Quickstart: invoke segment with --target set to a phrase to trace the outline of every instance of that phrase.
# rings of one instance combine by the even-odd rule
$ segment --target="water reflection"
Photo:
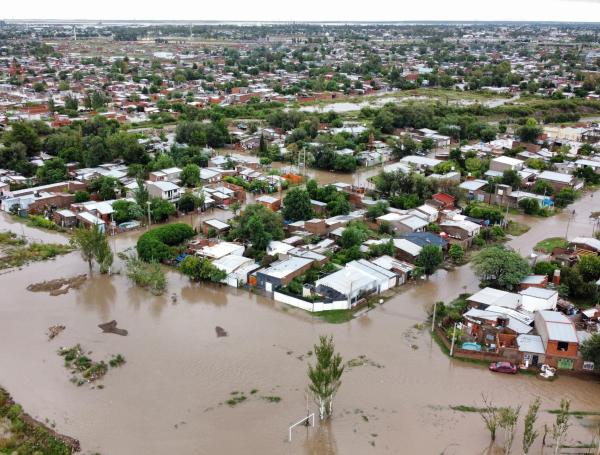
[[[109,318],[111,313],[111,309],[115,303],[117,292],[112,280],[108,275],[92,274],[78,292],[76,292],[76,301],[87,310],[97,311],[103,320]]]
[[[315,428],[307,427],[306,432],[304,448],[305,448],[304,453],[310,455],[334,455],[338,454],[337,444],[331,424],[331,420],[326,420],[326,421],[319,423]],[[298,435],[302,434],[302,427],[296,427],[301,429],[297,433]],[[318,420],[318,416],[314,417]]]

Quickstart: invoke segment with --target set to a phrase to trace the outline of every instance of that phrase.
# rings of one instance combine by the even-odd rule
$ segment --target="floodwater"
[[[536,395],[542,399],[542,410],[557,408],[561,398],[569,398],[574,410],[600,410],[600,384],[563,376],[553,383],[523,375],[517,377],[490,373],[483,367],[448,359],[426,333],[413,327],[424,320],[432,301],[453,299],[459,293],[477,289],[477,281],[468,265],[449,272],[441,270],[420,285],[407,285],[395,297],[365,315],[344,324],[331,325],[257,295],[230,288],[193,284],[175,272],[168,272],[169,291],[159,298],[130,285],[124,275],[108,277],[94,274],[82,288],[56,297],[25,291],[28,283],[86,273],[88,267],[75,252],[51,262],[33,264],[0,277],[0,381],[33,416],[56,423],[56,430],[80,439],[84,453],[119,454],[226,454],[249,453],[276,454],[353,454],[378,453],[483,454],[490,440],[479,415],[450,411],[450,405],[480,405],[482,393],[499,405],[527,405]],[[345,361],[364,354],[371,363],[346,370],[335,404],[335,416],[331,422],[314,428],[296,427],[290,444],[287,440],[288,426],[306,415],[307,355],[320,334],[331,334]],[[76,343],[93,352],[93,359],[107,359],[110,354],[122,353],[128,362],[119,369],[111,369],[102,382],[103,390],[73,386],[56,350]],[[527,255],[537,239],[566,233],[567,213],[553,218],[533,220],[531,231],[510,243]],[[592,199],[588,195],[574,205],[576,212],[569,224],[569,235],[590,235],[592,227],[587,218],[599,199],[600,192]],[[574,441],[590,442],[599,421],[586,418],[574,421],[568,435]],[[130,334],[125,337],[102,333],[97,324],[114,319]],[[119,252],[134,244],[139,232],[117,237],[114,242]],[[249,399],[233,408],[224,403],[234,391],[243,392]],[[66,330],[50,342],[45,332],[53,324],[65,324]],[[5,216],[0,217],[0,229],[17,229]],[[230,336],[217,339],[215,326],[223,327]],[[539,425],[552,422],[552,415],[543,412]],[[262,396],[281,396],[279,404],[266,401]],[[520,453],[520,433],[515,440],[515,453]],[[178,296],[175,305],[170,298],[172,292]],[[311,413],[317,409],[309,402]]]
[[[438,97],[434,96],[412,96],[400,97],[388,96],[383,94],[378,97],[371,98],[367,100],[359,102],[349,102],[345,101],[335,102],[319,105],[304,106],[299,108],[299,111],[313,113],[315,112],[320,113],[332,111],[339,114],[360,111],[363,107],[379,108],[388,103],[400,104],[417,101],[439,101],[448,104],[460,106],[467,106],[479,103],[483,106],[491,108],[499,107],[507,103],[513,102],[519,99],[519,95],[509,98],[493,98],[482,100],[469,98],[459,99],[450,99],[442,96]]]

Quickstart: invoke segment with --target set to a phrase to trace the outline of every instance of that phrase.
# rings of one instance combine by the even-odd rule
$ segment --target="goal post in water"
[[[306,426],[310,426],[314,427],[315,425],[315,416],[313,412],[302,419],[288,427],[288,442],[291,442],[292,438],[292,430],[297,426],[303,424]]]

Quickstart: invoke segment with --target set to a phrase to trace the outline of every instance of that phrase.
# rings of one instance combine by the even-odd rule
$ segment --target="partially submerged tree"
[[[106,273],[112,264],[113,260],[113,255],[105,235],[96,224],[89,229],[81,228],[76,229],[73,236],[70,241],[72,245],[79,249],[82,257],[88,264],[90,271],[92,271],[94,259],[99,264],[101,273]]]
[[[531,447],[540,433],[536,430],[535,430],[534,426],[537,420],[538,413],[540,406],[540,399],[536,398],[529,406],[527,413],[524,419],[524,430],[522,442],[522,448],[524,454],[528,454]]]
[[[556,420],[552,427],[552,437],[554,441],[554,451],[555,455],[559,453],[560,449],[563,444],[566,437],[567,432],[570,425],[569,421],[570,417],[570,400],[561,399],[560,408],[556,416]]]
[[[516,428],[520,411],[520,406],[514,408],[510,407],[504,407],[499,410],[499,415],[498,424],[504,431],[504,452],[506,455],[510,454],[516,431]]]
[[[316,359],[316,363],[314,366],[309,364],[308,375],[310,381],[309,388],[319,409],[319,413],[322,420],[331,416],[333,412],[333,400],[341,384],[341,378],[344,368],[340,354],[336,353],[332,337],[319,336],[319,344],[314,346],[314,351]]]
[[[496,432],[498,425],[499,417],[497,408],[493,406],[493,403],[487,399],[485,395],[482,395],[483,402],[484,406],[480,409],[479,413],[485,423],[486,427],[490,433],[490,437],[492,444],[496,438]]]

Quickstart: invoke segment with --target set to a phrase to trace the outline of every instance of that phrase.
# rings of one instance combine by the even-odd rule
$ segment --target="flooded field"
[[[439,101],[447,104],[459,106],[467,106],[478,103],[485,107],[494,108],[518,100],[519,96],[508,98],[504,98],[476,99],[469,97],[454,99],[442,96],[426,96],[422,95],[416,96],[394,96],[384,93],[380,95],[372,97],[367,100],[358,102],[353,102],[343,101],[311,106],[306,106],[300,107],[300,111],[309,113],[316,112],[320,113],[332,111],[340,114],[358,111],[365,107],[379,108],[388,103],[402,104],[409,102]]]
[[[80,439],[84,453],[121,454],[209,453],[318,454],[419,453],[472,454],[483,453],[490,439],[478,414],[453,412],[449,405],[480,405],[482,393],[499,405],[524,405],[539,395],[544,410],[557,408],[561,398],[572,399],[572,410],[600,411],[600,384],[562,376],[556,382],[544,382],[534,377],[493,374],[480,366],[447,359],[425,330],[413,328],[426,318],[426,311],[435,300],[448,300],[460,293],[477,289],[477,282],[468,265],[449,272],[441,270],[422,284],[407,286],[387,303],[348,323],[333,326],[262,297],[239,289],[192,284],[175,272],[169,272],[169,291],[159,298],[130,285],[124,275],[108,277],[94,274],[78,289],[55,297],[25,290],[30,283],[87,273],[87,266],[75,252],[50,262],[34,264],[0,276],[0,381],[34,417],[56,423],[56,430]],[[345,371],[332,422],[314,429],[296,428],[291,444],[287,442],[287,426],[306,415],[307,354],[320,334],[332,334],[345,361],[365,355],[371,362]],[[569,235],[591,235],[590,211],[599,209],[600,192],[595,197],[585,196],[573,206],[576,215],[563,214],[547,219],[526,219],[533,229],[510,243],[527,256],[538,239],[565,234],[568,223]],[[103,390],[73,386],[57,352],[59,346],[72,346],[78,342],[98,360],[120,352],[128,363],[102,378]],[[598,422],[588,417],[574,420],[569,435],[575,441],[590,442]],[[139,232],[132,232],[110,241],[119,252],[135,244]],[[96,325],[115,319],[128,336],[103,333]],[[66,237],[25,228],[25,235],[48,241]],[[0,229],[20,233],[21,225],[1,215]],[[232,407],[226,404],[234,392],[243,392],[248,400]],[[67,329],[48,342],[47,329],[59,323]],[[551,423],[553,416],[543,411],[540,423]],[[222,327],[229,336],[216,337],[216,326]],[[272,402],[262,397],[281,397],[281,402]],[[519,433],[514,447],[521,445]]]

